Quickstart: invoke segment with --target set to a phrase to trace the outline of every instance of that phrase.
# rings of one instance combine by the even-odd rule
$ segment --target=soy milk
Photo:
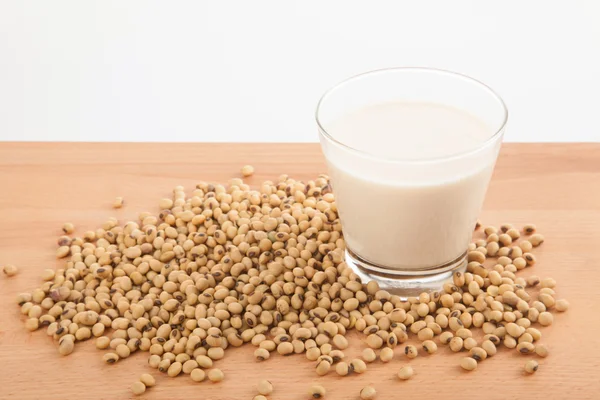
[[[481,120],[467,112],[441,104],[413,102],[388,102],[365,107],[344,115],[328,124],[327,131],[335,140],[349,147],[368,154],[358,158],[339,151],[326,156],[347,246],[353,252],[370,263],[396,269],[419,269],[436,267],[455,259],[466,251],[494,166],[495,158],[474,163],[463,154],[482,146],[495,132]]]

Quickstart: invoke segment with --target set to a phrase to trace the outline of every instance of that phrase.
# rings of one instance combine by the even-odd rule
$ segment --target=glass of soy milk
[[[322,149],[326,159],[346,244],[346,262],[365,282],[376,280],[381,287],[401,295],[408,296],[429,290],[437,290],[457,271],[464,271],[467,263],[467,250],[498,154],[508,115],[504,102],[493,90],[479,81],[457,73],[427,68],[394,68],[364,73],[342,82],[325,93],[317,106],[316,116]]]

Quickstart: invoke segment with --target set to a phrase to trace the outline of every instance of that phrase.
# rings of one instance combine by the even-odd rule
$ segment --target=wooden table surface
[[[473,399],[569,399],[600,398],[600,186],[600,144],[507,144],[503,147],[481,216],[482,222],[490,224],[535,222],[547,240],[537,251],[538,265],[522,273],[555,278],[558,282],[558,295],[569,300],[571,305],[568,313],[556,314],[553,327],[542,328],[543,340],[551,349],[551,356],[540,360],[540,370],[533,376],[524,376],[523,365],[527,358],[505,349],[470,373],[463,372],[457,365],[461,356],[442,346],[436,355],[419,357],[409,362],[416,372],[413,380],[401,382],[396,379],[397,371],[406,361],[397,348],[395,360],[389,364],[373,363],[365,374],[341,378],[334,373],[319,378],[314,371],[314,364],[303,356],[275,357],[259,365],[252,357],[253,347],[249,345],[226,352],[226,358],[216,364],[227,376],[221,384],[195,383],[186,376],[170,379],[147,366],[147,353],[139,353],[115,365],[104,364],[92,341],[77,345],[75,352],[67,357],[60,357],[52,340],[42,331],[31,333],[25,330],[22,317],[14,300],[17,293],[39,287],[42,269],[59,267],[64,261],[55,260],[56,239],[64,222],[72,221],[80,232],[97,227],[111,215],[123,220],[136,217],[139,211],[158,211],[158,200],[170,194],[174,186],[181,185],[191,189],[198,180],[225,182],[239,175],[240,166],[253,163],[257,172],[248,182],[255,185],[284,173],[307,181],[326,171],[318,144],[73,144],[0,143],[0,264],[13,263],[21,268],[20,274],[12,278],[0,278],[0,399],[122,399],[131,397],[129,386],[145,371],[157,377],[157,385],[140,398],[155,399],[251,399],[256,393],[254,386],[260,379],[270,379],[276,388],[270,399],[307,399],[306,391],[311,383],[318,382],[328,389],[327,399],[356,399],[363,385],[373,384],[379,392],[378,399],[414,398]],[[360,336],[355,335],[347,355],[358,355],[363,347]],[[115,196],[124,196],[127,205],[121,210],[111,209]]]

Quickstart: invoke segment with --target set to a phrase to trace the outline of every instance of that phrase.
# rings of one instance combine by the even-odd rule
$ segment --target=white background
[[[600,0],[411,1],[283,0],[262,1],[41,1],[1,0],[0,5],[0,140],[150,141],[317,141],[313,116],[316,102],[324,90],[346,77],[371,69],[394,66],[427,66],[456,70],[486,82],[504,97],[511,113],[506,141],[599,141],[600,133]]]

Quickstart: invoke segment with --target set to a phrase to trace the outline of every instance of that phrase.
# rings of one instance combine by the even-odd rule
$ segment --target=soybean
[[[523,231],[525,235],[530,235],[534,234],[536,230],[536,226],[533,224],[525,224],[523,227]]]
[[[453,337],[450,341],[449,345],[450,349],[454,352],[458,352],[462,350],[463,348],[463,339],[459,337]]]
[[[18,272],[18,268],[14,265],[8,264],[3,267],[3,272],[7,277],[11,277],[16,275]]]
[[[205,371],[199,368],[195,368],[197,369],[193,369],[190,374],[191,379],[196,382],[201,382],[205,380],[206,376],[206,375]]]
[[[491,357],[497,353],[497,349],[495,344],[490,340],[486,340],[482,342],[481,348],[486,352],[487,356]]]
[[[207,375],[209,380],[214,383],[222,381],[224,379],[224,375],[222,371],[216,368],[214,369],[209,370]]]
[[[318,363],[316,369],[317,374],[321,376],[325,375],[329,372],[331,367],[331,363],[328,361],[323,360]]]
[[[547,357],[549,353],[548,347],[546,345],[542,344],[539,344],[535,346],[535,353],[539,356],[543,358]]]
[[[526,373],[532,374],[535,373],[538,369],[539,368],[539,364],[534,360],[531,360],[527,361],[524,367]]]
[[[424,349],[428,354],[432,354],[436,352],[437,351],[437,347],[436,343],[431,340],[427,340],[422,343],[423,350]]]
[[[64,356],[68,355],[72,353],[74,349],[74,344],[73,340],[65,338],[62,338],[59,342],[59,353]]]
[[[250,165],[246,165],[242,167],[241,171],[243,176],[246,177],[252,176],[254,173],[254,167]]]
[[[392,349],[388,347],[384,347],[380,352],[379,356],[381,361],[385,363],[389,362],[393,359],[394,353],[393,349]],[[436,344],[432,342],[434,345]],[[424,347],[425,349],[425,344]]]
[[[353,372],[360,374],[364,373],[367,369],[367,367],[364,361],[360,359],[353,359],[350,364]]]
[[[377,394],[375,389],[371,386],[366,386],[361,390],[360,395],[361,399],[366,400],[368,400],[375,399],[376,395]]]
[[[461,368],[465,370],[470,371],[475,370],[477,367],[477,361],[473,358],[469,357],[465,357],[461,359],[460,364]]]
[[[336,373],[341,376],[345,376],[349,374],[352,370],[351,366],[350,366],[345,362],[340,362],[336,364]]]
[[[538,318],[538,322],[543,326],[548,326],[552,324],[553,322],[553,315],[550,313],[545,311],[540,313]]]
[[[257,389],[260,394],[263,395],[268,395],[272,393],[273,391],[273,386],[270,381],[266,380],[261,380],[257,385]]]
[[[254,357],[255,357],[257,361],[263,361],[269,359],[270,355],[270,352],[267,350],[263,348],[258,348],[254,353]]]
[[[554,306],[556,310],[560,312],[566,312],[569,306],[569,302],[568,301],[563,299],[559,299],[558,301],[557,299]]]
[[[118,209],[122,207],[124,203],[124,201],[123,197],[116,197],[113,203],[113,208]]]
[[[140,376],[140,381],[147,387],[152,387],[156,385],[155,379],[152,375],[145,373]]]
[[[377,356],[374,350],[370,348],[365,348],[362,353],[362,357],[365,362],[370,363],[376,360]]]
[[[308,393],[312,398],[316,399],[320,399],[324,397],[326,393],[326,391],[324,387],[320,385],[313,385],[309,388]]]
[[[103,356],[103,360],[107,363],[109,364],[113,364],[115,363],[119,360],[119,356],[117,354],[113,353],[107,353]]]
[[[452,339],[454,336],[452,332],[446,331],[439,336],[439,339],[441,344],[449,344]]]
[[[418,351],[416,347],[412,345],[407,345],[404,350],[404,354],[407,355],[405,356],[411,359],[416,358],[418,354]]]
[[[485,350],[483,348],[479,347],[473,347],[470,351],[469,353],[470,357],[474,359],[476,361],[481,361],[486,359],[487,358],[487,354]]]
[[[413,375],[414,374],[413,370],[411,366],[404,366],[399,370],[398,377],[398,378],[402,380],[406,380],[410,379]]]
[[[139,381],[137,381],[132,384],[131,389],[134,395],[139,395],[143,394],[146,390],[146,387],[143,382]]]
[[[68,222],[66,223],[64,223],[62,229],[64,233],[69,234],[73,233],[75,228],[73,223]]]

